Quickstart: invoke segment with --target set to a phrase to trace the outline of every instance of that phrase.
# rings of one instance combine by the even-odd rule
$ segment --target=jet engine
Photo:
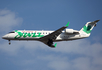
[[[74,32],[74,30],[72,29],[65,29],[65,33],[73,34]]]

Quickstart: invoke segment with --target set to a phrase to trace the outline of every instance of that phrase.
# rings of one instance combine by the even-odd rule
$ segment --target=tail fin
[[[96,25],[99,20],[98,20],[91,22],[87,22],[86,25],[79,31],[82,33],[90,35],[91,32],[94,27],[95,25],[96,27]]]

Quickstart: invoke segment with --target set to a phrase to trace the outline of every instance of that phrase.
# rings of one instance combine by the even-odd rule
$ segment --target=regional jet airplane
[[[50,31],[38,30],[40,31],[36,30],[16,30],[9,33],[3,36],[2,38],[8,40],[9,41],[9,45],[10,43],[11,45],[10,40],[34,40],[42,42],[50,47],[54,48],[55,46],[56,48],[57,43],[53,44],[53,42],[64,41],[68,41],[73,40],[80,39],[84,38],[89,37],[92,30],[99,20],[98,20],[91,22],[87,22],[85,26],[80,30],[78,31],[79,30],[67,29],[68,25],[69,27],[69,22],[65,25],[67,26],[64,26],[55,31]]]

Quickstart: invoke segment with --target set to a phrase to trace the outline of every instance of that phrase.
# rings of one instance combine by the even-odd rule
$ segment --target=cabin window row
[[[38,33],[45,34],[51,34],[47,32],[37,32],[34,34],[40,34]],[[31,33],[29,32],[23,32],[23,34],[26,33]],[[33,34],[33,33],[32,32],[32,34]]]

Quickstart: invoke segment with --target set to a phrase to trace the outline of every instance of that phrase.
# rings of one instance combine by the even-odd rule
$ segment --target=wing
[[[54,46],[53,43],[53,42],[57,37],[58,36],[61,34],[64,29],[68,27],[69,23],[68,21],[67,25],[62,27],[55,31],[50,34],[40,38],[39,40],[50,47],[56,47],[56,43]]]

